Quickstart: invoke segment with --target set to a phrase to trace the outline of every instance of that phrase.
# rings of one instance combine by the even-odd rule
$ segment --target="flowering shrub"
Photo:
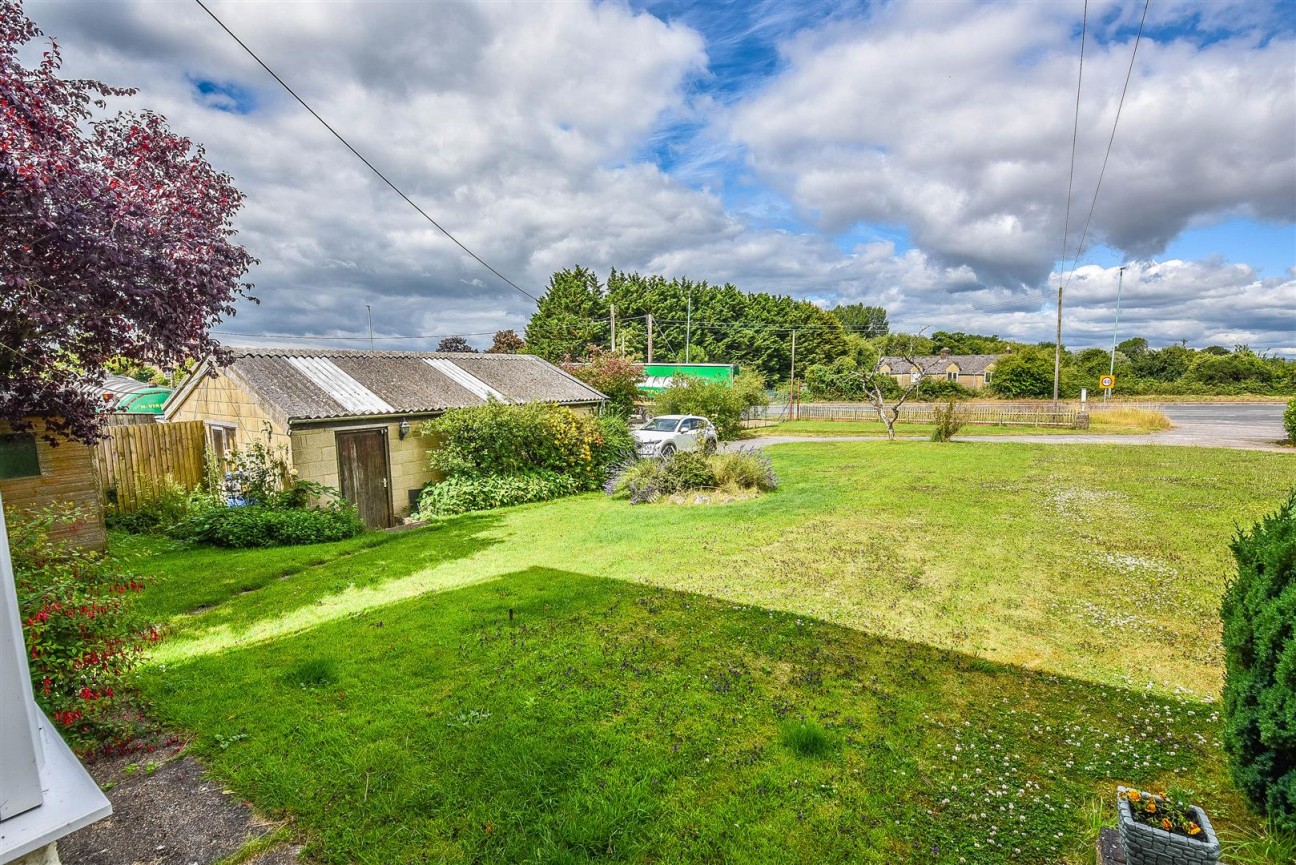
[[[634,447],[624,421],[614,416],[599,418],[547,403],[511,405],[493,401],[483,406],[452,410],[424,425],[422,433],[437,438],[437,446],[429,452],[429,466],[450,478],[478,478],[494,475],[519,475],[547,471],[573,477],[581,490],[597,489],[603,479],[607,466]]]
[[[1296,397],[1288,401],[1284,412],[1283,421],[1287,439],[1291,443],[1296,444]]]
[[[1196,815],[1186,795],[1171,791],[1164,797],[1155,796],[1150,793],[1133,790],[1127,790],[1124,795],[1129,804],[1131,815],[1135,821],[1176,834],[1204,840],[1202,827],[1196,822]]]
[[[597,389],[609,398],[609,407],[615,412],[624,416],[632,412],[635,402],[642,396],[637,386],[643,378],[641,367],[617,353],[590,344],[587,350],[587,361],[583,363],[573,362],[570,358],[559,365],[563,370]]]
[[[426,518],[552,499],[595,489],[603,482],[609,466],[633,451],[634,444],[623,417],[614,414],[596,417],[551,404],[508,405],[492,401],[484,406],[453,410],[423,426],[423,434],[437,437],[439,446],[429,452],[429,466],[445,474],[446,479],[423,490],[415,517]]]
[[[118,743],[127,733],[117,711],[123,677],[132,669],[145,643],[159,639],[156,629],[142,630],[130,613],[130,597],[144,586],[121,570],[119,565],[101,554],[83,551],[51,537],[53,530],[86,517],[71,505],[25,512],[8,523],[18,599],[36,700],[77,750],[87,751],[101,745]]]

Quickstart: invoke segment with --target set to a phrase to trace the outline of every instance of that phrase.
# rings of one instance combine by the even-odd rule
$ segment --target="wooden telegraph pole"
[[[796,346],[796,330],[793,328],[791,338],[791,364],[789,390],[789,420],[795,420],[797,399],[795,372]]]

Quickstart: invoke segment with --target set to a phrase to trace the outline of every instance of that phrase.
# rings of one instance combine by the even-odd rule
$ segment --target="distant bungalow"
[[[942,349],[938,355],[928,355],[916,356],[911,359],[893,356],[883,357],[878,370],[892,376],[899,385],[906,386],[925,378],[931,380],[943,379],[974,390],[980,390],[991,382],[995,364],[1005,354],[985,354],[959,355],[951,354],[948,349]]]

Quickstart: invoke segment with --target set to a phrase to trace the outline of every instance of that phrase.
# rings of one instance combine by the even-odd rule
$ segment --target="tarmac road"
[[[1129,445],[1152,444],[1278,451],[1296,455],[1296,449],[1284,447],[1279,443],[1285,436],[1282,420],[1285,404],[1275,403],[1163,403],[1160,408],[1171,420],[1174,426],[1171,430],[1147,435],[1100,435],[994,436],[956,437],[961,441],[990,442],[1021,442],[1051,444],[1089,444],[1104,443]],[[876,436],[805,437],[783,436],[768,436],[734,443],[739,446],[751,447],[793,442],[859,441],[876,440]]]

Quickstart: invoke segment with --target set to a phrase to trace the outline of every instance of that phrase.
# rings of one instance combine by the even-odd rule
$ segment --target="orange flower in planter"
[[[1149,799],[1143,804],[1144,810],[1148,813],[1155,813],[1157,809],[1156,801],[1153,799]]]
[[[1163,818],[1161,821],[1161,826],[1164,830],[1169,831],[1173,828],[1173,824],[1169,818]]]
[[[1185,830],[1189,836],[1195,836],[1201,833],[1202,831],[1201,827],[1195,822],[1190,821],[1185,825]]]

